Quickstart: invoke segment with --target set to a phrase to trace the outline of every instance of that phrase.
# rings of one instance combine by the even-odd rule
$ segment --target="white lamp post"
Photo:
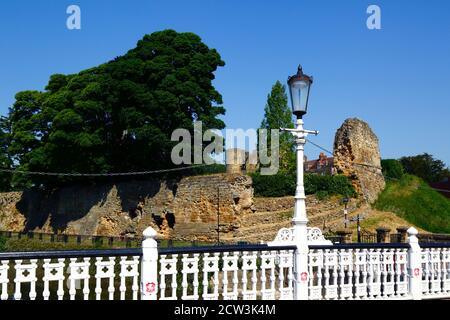
[[[293,228],[282,228],[278,233],[275,240],[268,245],[281,245],[285,244],[296,245],[297,249],[295,254],[294,273],[294,299],[300,300],[304,300],[308,299],[308,244],[319,244],[332,245],[331,241],[325,240],[319,228],[307,228],[308,221],[306,211],[304,183],[304,147],[308,134],[318,135],[318,131],[305,130],[303,127],[303,122],[302,118],[307,112],[310,89],[313,81],[313,78],[303,73],[301,65],[296,74],[288,78],[288,82],[292,106],[292,111],[296,118],[296,129],[281,128],[281,130],[290,132],[295,138],[295,142],[297,162],[297,182],[296,186],[294,216],[292,222]]]
[[[318,131],[305,130],[303,127],[303,122],[302,118],[307,112],[310,89],[313,81],[313,78],[303,73],[301,65],[299,66],[296,74],[288,78],[288,82],[291,100],[293,114],[297,117],[295,129],[286,129],[282,128],[283,131],[290,131],[295,137],[297,164],[297,180],[295,198],[295,205],[293,221],[293,237],[296,243],[307,243],[307,223],[308,221],[306,211],[304,183],[304,146],[306,142],[306,138],[308,134],[318,135]]]

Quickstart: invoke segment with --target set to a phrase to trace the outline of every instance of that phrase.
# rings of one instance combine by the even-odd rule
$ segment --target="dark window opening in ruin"
[[[153,220],[158,227],[162,227],[161,226],[163,222],[163,218],[158,214],[156,214],[152,213],[152,216]]]
[[[175,215],[173,213],[169,212],[167,214],[166,212],[165,218],[168,224],[168,226],[172,229],[174,228],[175,222]]]
[[[129,215],[131,219],[133,219],[137,217],[138,213],[137,211],[138,211],[136,207],[134,208],[130,208],[129,211]]]
[[[174,184],[172,190],[173,196],[176,197],[178,186],[178,184]]]

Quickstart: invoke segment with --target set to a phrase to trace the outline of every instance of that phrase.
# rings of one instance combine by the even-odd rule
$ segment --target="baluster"
[[[140,257],[138,256],[133,256],[132,259],[132,271],[133,269],[132,273],[130,270],[130,274],[132,277],[133,281],[132,288],[133,296],[133,300],[137,300],[138,298],[139,286],[138,282],[139,272],[139,262]]]
[[[214,253],[205,253],[203,257],[203,294],[202,296],[204,300],[218,300],[218,295],[219,277],[218,279],[219,271],[219,264],[220,253]],[[213,292],[209,293],[209,275],[213,273]]]
[[[381,286],[380,281],[381,283],[380,264],[380,253],[381,249],[369,249],[368,255],[369,255],[368,281],[369,287],[369,297],[375,299],[379,297],[381,293]]]
[[[37,263],[37,259],[31,259],[29,264],[22,264],[23,260],[15,260],[15,268],[16,272],[14,281],[15,283],[15,292],[14,296],[15,300],[21,300],[22,296],[21,289],[21,283],[30,283],[30,287],[29,298],[34,301],[36,297],[36,287],[35,287],[37,279],[36,276]]]
[[[338,265],[337,256],[337,250],[333,249],[325,249],[325,259],[324,263],[325,269],[325,299],[338,299],[337,280],[337,263]]]
[[[396,294],[401,297],[405,296],[408,292],[408,288],[407,265],[407,249],[397,249],[396,252],[396,272],[395,270],[396,278],[396,286],[397,290]]]
[[[340,299],[351,299],[353,296],[353,289],[352,276],[353,272],[352,268],[353,264],[353,250],[347,249],[343,249],[338,251],[339,257],[338,256],[339,266],[339,271],[340,295]]]
[[[223,300],[238,300],[238,282],[239,284],[238,275],[238,266],[239,252],[226,252],[223,257],[224,262],[223,269]],[[229,278],[230,272],[232,279],[232,290],[230,291],[228,287],[229,283]]]
[[[367,249],[357,249],[356,254],[355,252],[356,258],[355,263],[357,267],[357,277],[355,277],[356,288],[355,293],[355,299],[366,299],[368,296],[368,262],[369,264],[368,257],[368,253]]]
[[[167,255],[161,255],[160,262],[160,300],[177,300],[177,269],[178,255],[173,253],[169,259]],[[167,286],[167,277],[171,282],[170,286],[172,290],[171,292],[171,296],[166,296]]]
[[[317,277],[317,275],[315,271],[315,268],[317,268],[317,251],[319,250],[314,249],[310,249],[308,253],[308,274],[309,272],[308,287],[309,297],[311,300],[315,300],[320,299],[320,296],[317,296],[317,292],[315,290],[314,282],[316,281]]]
[[[430,290],[432,294],[436,294],[441,292],[442,288],[441,287],[441,255],[440,248],[434,248],[430,250],[430,259],[431,273],[430,278],[431,286]]]
[[[80,283],[83,279],[83,299],[88,301],[89,297],[89,280],[90,276],[89,272],[90,262],[90,258],[82,258],[83,261],[77,262],[77,258],[70,258],[69,269],[70,274],[69,277],[70,288],[69,291],[70,299],[75,300],[77,282]]]
[[[8,275],[9,265],[9,261],[7,260],[1,260],[0,263],[0,277],[1,291],[0,300],[7,300],[9,296],[7,291],[8,287],[9,280]]]
[[[279,283],[280,299],[285,300],[289,300],[293,299],[293,251],[286,250],[282,250],[278,253],[279,261]],[[285,285],[285,280],[287,277],[287,285]],[[285,271],[288,274],[285,277]]]
[[[120,284],[119,288],[120,294],[120,300],[125,300],[126,296],[126,282],[127,266],[126,262],[127,258],[126,256],[122,256],[121,258],[120,256],[120,264],[121,270],[119,275],[120,279]]]
[[[317,250],[315,256],[317,260],[315,264],[317,268],[317,286],[314,287],[311,291],[312,295],[316,298],[319,299],[323,299],[323,291],[324,287],[323,283],[324,257],[324,251],[322,250]]]
[[[243,300],[256,300],[256,287],[257,281],[256,272],[256,268],[257,252],[250,252],[244,251],[242,256],[243,260],[242,271],[242,282]],[[251,275],[250,279],[251,283],[251,290],[248,289],[248,280],[249,272]]]
[[[64,294],[64,283],[65,275],[64,277],[65,258],[58,258],[56,263],[51,263],[51,259],[44,259],[44,265],[43,263],[44,273],[44,278],[43,276],[44,285],[43,296],[44,300],[48,300],[50,297],[49,285],[51,281],[57,281],[58,283],[57,296],[58,300],[63,300]]]
[[[286,299],[293,300],[294,296],[294,291],[293,287],[294,277],[293,271],[294,265],[294,251],[286,251],[286,262],[288,265],[288,287],[287,292],[288,294]]]
[[[104,261],[102,257],[97,257],[95,262],[96,270],[95,279],[96,277],[96,286],[95,291],[97,300],[101,300],[102,286],[102,279],[109,279],[108,290],[108,299],[113,301],[115,289],[114,286],[115,271],[114,273],[115,261],[115,257],[109,257]]]
[[[446,293],[450,292],[450,248],[443,248],[442,251],[442,290],[445,294]]]
[[[395,273],[396,266],[395,268],[395,255],[396,249],[387,249],[385,253],[385,257],[383,261],[387,267],[387,273],[386,275],[388,279],[389,280],[385,279],[384,288],[384,296],[390,297],[395,295],[396,271]]]
[[[193,254],[192,257],[189,257],[189,254],[183,254],[182,262],[183,266],[182,271],[183,276],[182,285],[183,291],[182,300],[198,300],[198,276],[199,270],[198,268],[199,254]],[[193,284],[193,294],[189,294],[188,289],[189,289],[188,284],[188,276],[191,275],[193,276],[192,286]]]
[[[423,249],[421,254],[422,274],[422,291],[424,295],[426,295],[430,293],[430,266],[429,249]]]
[[[275,300],[275,279],[276,281],[275,272],[275,255],[273,251],[263,251],[261,255],[261,283],[262,281],[261,288],[261,296],[262,300]],[[269,270],[269,284],[267,287],[267,273]]]

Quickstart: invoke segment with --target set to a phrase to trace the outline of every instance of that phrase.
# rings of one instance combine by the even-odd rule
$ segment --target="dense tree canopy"
[[[172,131],[180,127],[192,130],[194,120],[203,120],[203,129],[215,128],[222,129],[225,125],[217,116],[225,114],[221,95],[212,85],[215,70],[224,63],[216,50],[208,48],[197,35],[190,33],[178,33],[172,30],[166,30],[147,35],[138,42],[135,48],[105,64],[70,75],[55,74],[51,76],[45,91],[25,91],[17,93],[16,100],[2,126],[1,138],[5,159],[0,158],[2,165],[9,165],[21,170],[55,172],[99,173],[150,170],[173,166],[170,160],[171,149],[176,142],[170,142]],[[32,181],[16,174],[13,178],[13,185],[18,186],[32,183],[36,185],[52,185],[66,181],[61,178],[34,176]]]
[[[294,126],[292,119],[292,114],[289,108],[285,85],[281,84],[280,81],[276,81],[267,97],[267,102],[264,109],[264,116],[260,128],[265,129],[293,128]],[[285,172],[295,169],[295,154],[293,149],[294,143],[293,136],[287,132],[280,133],[279,141],[280,171]],[[268,147],[270,151],[270,132],[268,135]]]
[[[436,159],[431,155],[427,153],[422,153],[424,154],[414,156],[402,157],[400,161],[405,171],[410,174],[415,175],[430,183],[431,182],[438,182],[442,180],[446,177],[450,177],[449,171],[446,167],[444,162],[438,159]]]

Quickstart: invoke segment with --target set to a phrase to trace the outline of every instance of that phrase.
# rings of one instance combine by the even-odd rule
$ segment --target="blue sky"
[[[348,0],[344,1],[309,0],[257,1],[220,0],[164,1],[147,0],[113,1],[109,0],[33,1],[16,0],[2,3],[0,10],[0,113],[5,114],[12,103],[16,92],[28,89],[42,90],[52,73],[73,73],[100,64],[126,52],[145,34],[168,28],[198,33],[207,45],[218,50],[227,65],[216,72],[215,86],[222,93],[227,113],[223,118],[229,128],[257,128],[260,124],[267,95],[276,80],[286,81],[288,75],[295,73],[297,65],[301,62],[305,72],[314,76],[309,113],[305,118],[306,128],[320,130],[320,135],[310,139],[331,150],[335,131],[347,117],[358,117],[368,122],[380,140],[381,153],[385,159],[428,152],[450,164],[450,2],[445,0],[415,1],[411,0],[381,1]],[[66,26],[66,9],[71,3],[81,7],[82,30],[68,30]],[[366,28],[367,8],[371,4],[380,5],[382,30],[370,30]],[[316,157],[320,151],[310,144],[305,151],[310,158]]]

